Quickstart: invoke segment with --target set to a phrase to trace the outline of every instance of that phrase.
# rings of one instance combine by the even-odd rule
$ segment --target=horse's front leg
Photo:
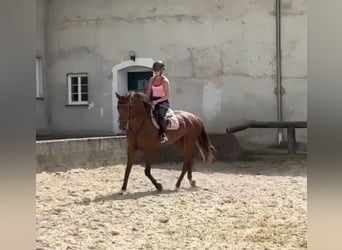
[[[121,194],[125,194],[126,193],[129,176],[133,165],[133,163],[135,159],[136,152],[136,148],[128,146],[127,157],[127,163],[124,178],[123,184],[121,190]]]
[[[146,162],[145,169],[145,174],[150,180],[159,192],[161,192],[163,189],[162,185],[156,181],[154,177],[152,176],[151,171],[151,163],[153,159],[153,152],[157,152],[155,150],[151,151],[145,151],[145,158]]]

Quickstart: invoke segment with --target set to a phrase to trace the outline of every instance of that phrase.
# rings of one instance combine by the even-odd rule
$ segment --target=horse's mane
[[[135,95],[142,97],[144,100],[149,100],[149,98],[145,93],[141,92],[133,91],[128,92],[131,93],[132,96]]]
[[[131,95],[131,97],[135,96],[139,96],[140,99],[144,102],[145,102],[149,103],[150,101],[150,97],[144,93],[142,92],[131,91],[129,92]]]
[[[131,98],[135,96],[138,96],[141,100],[143,103],[146,110],[149,111],[151,109],[150,98],[149,96],[142,92],[132,91],[131,91],[126,95],[130,95],[131,97]]]

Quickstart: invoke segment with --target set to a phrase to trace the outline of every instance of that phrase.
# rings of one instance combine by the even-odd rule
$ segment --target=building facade
[[[115,92],[123,93],[133,89],[143,90],[151,73],[151,67],[154,60],[163,60],[166,64],[166,73],[171,83],[171,108],[190,111],[201,117],[210,133],[225,133],[226,127],[236,125],[252,119],[257,120],[277,120],[276,71],[276,27],[275,0],[214,0],[210,1],[198,0],[147,0],[143,1],[131,0],[77,0],[37,0],[37,103],[36,116],[38,134],[120,134],[118,129]],[[281,22],[282,82],[285,92],[283,96],[283,120],[307,120],[307,67],[306,58],[307,0],[281,0]],[[274,142],[276,138],[275,131],[253,129],[237,134],[241,138],[260,143]],[[298,139],[306,142],[306,130],[298,131]]]

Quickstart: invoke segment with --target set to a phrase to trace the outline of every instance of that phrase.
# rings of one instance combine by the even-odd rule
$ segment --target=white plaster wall
[[[251,118],[262,120],[276,120],[276,98],[274,94],[276,66],[275,55],[275,0],[230,0],[224,1],[184,0],[145,0],[143,4],[136,0],[115,1],[101,0],[96,1],[86,0],[78,1],[50,0],[49,9],[48,38],[48,54],[49,58],[48,79],[54,94],[51,104],[53,129],[57,131],[109,132],[113,130],[113,122],[117,120],[112,102],[113,88],[112,70],[114,66],[129,59],[128,52],[133,49],[139,58],[163,59],[167,65],[167,74],[171,83],[171,106],[176,109],[183,109],[201,115],[210,133],[224,133],[226,127],[240,123]],[[283,71],[285,76],[284,83],[286,90],[284,101],[286,119],[306,119],[306,55],[303,51],[306,47],[306,9],[307,1],[294,1],[285,1],[282,26],[283,32]],[[65,74],[73,71],[89,72],[90,76],[92,109],[65,108],[66,100]],[[275,131],[263,130],[250,130],[236,135],[260,143],[275,142]]]
[[[307,31],[307,0],[282,0],[282,63],[283,85],[286,91],[283,101],[284,103],[284,113],[283,115],[285,120],[307,120]],[[302,141],[306,141],[307,133],[306,129],[296,130],[298,140]]]
[[[47,16],[48,0],[36,0],[36,56],[42,57],[43,69],[43,85],[44,99],[36,99],[36,130],[38,134],[48,134],[50,127],[49,121],[48,102],[48,87],[46,83],[46,74],[45,76],[46,68],[46,60],[47,62],[46,53],[46,28]]]

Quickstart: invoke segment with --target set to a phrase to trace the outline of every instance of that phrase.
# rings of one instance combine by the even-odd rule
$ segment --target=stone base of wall
[[[37,161],[37,172],[46,171],[59,171],[67,168],[82,167],[89,168],[94,167],[118,164],[126,161],[126,139],[123,135],[122,137],[103,137],[87,138],[67,139],[53,140],[39,141],[36,143]]]
[[[90,168],[120,164],[126,164],[127,154],[127,144],[125,136],[110,136],[106,137],[81,138],[53,140],[37,141],[36,145],[37,157],[37,172],[46,171],[63,171],[72,168]],[[211,142],[216,148],[218,152],[216,158],[219,160],[232,161],[237,160],[242,158],[244,153],[234,136],[224,134],[220,135],[210,135]],[[178,149],[171,145],[160,148],[160,152],[156,153],[155,163],[166,162],[177,162],[182,161],[182,156]],[[144,159],[142,152],[138,152],[136,159],[136,163],[142,163]],[[196,160],[201,160],[199,152],[196,156]]]
[[[127,156],[127,144],[125,136],[110,136],[106,137],[98,137],[51,140],[39,141],[36,142],[37,161],[37,172],[47,171],[51,172],[58,171],[65,171],[74,168],[93,168],[118,164],[126,164]],[[242,141],[238,142],[233,135],[223,134],[218,134],[214,135],[210,135],[210,140],[217,150],[216,160],[228,162],[243,160],[252,160],[251,152],[255,152],[269,148],[280,148],[265,145],[254,145],[246,144]],[[171,145],[162,147],[156,154],[155,160],[153,164],[164,162],[179,162],[184,159],[178,149]],[[135,163],[144,163],[144,158],[142,152],[138,152]],[[306,146],[298,143],[297,149],[301,151],[306,151]],[[202,161],[198,151],[195,161]],[[286,144],[279,147],[286,149]]]

